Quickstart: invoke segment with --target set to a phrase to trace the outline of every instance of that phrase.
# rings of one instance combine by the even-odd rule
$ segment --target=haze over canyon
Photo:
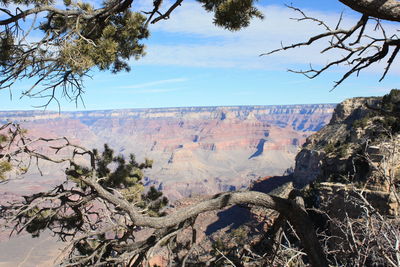
[[[140,161],[147,158],[154,160],[153,168],[145,172],[145,184],[154,185],[161,190],[172,200],[200,194],[211,194],[223,191],[247,188],[252,181],[265,176],[281,175],[289,168],[294,167],[294,159],[299,147],[303,144],[307,136],[320,129],[330,121],[335,104],[312,104],[306,105],[204,107],[137,109],[93,111],[62,112],[24,111],[0,111],[1,122],[16,121],[28,130],[28,134],[37,137],[66,137],[72,142],[91,148],[101,148],[105,142],[118,153],[126,154],[134,153]],[[62,167],[41,162],[43,176],[39,178],[37,172],[31,173],[29,179],[11,182],[2,187],[3,192],[14,192],[18,194],[39,190],[56,184],[64,178]]]
[[[20,123],[29,136],[50,138],[67,137],[72,143],[81,145],[87,148],[97,148],[101,150],[105,142],[118,153],[127,154],[134,153],[139,161],[148,158],[154,161],[153,168],[145,171],[144,183],[162,190],[172,203],[179,205],[175,200],[190,196],[209,195],[222,191],[246,189],[253,181],[266,176],[282,175],[288,168],[294,167],[295,157],[306,137],[320,129],[329,122],[336,104],[315,104],[307,105],[253,106],[167,108],[65,112],[21,111],[6,111],[0,112],[1,123],[12,121]],[[0,266],[52,266],[60,247],[64,245],[45,233],[41,237],[32,239],[30,235],[14,236],[9,240],[8,231],[0,234]],[[0,187],[0,204],[17,199],[21,196],[50,189],[64,181],[66,164],[55,164],[39,160],[39,166],[43,175],[32,165],[28,174],[18,179],[13,179]],[[205,230],[207,224],[213,224],[219,219],[215,212],[201,219]],[[37,150],[53,157],[55,152],[49,148],[51,144],[44,143]]]

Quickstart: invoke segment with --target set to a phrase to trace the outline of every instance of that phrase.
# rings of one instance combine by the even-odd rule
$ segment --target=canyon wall
[[[108,143],[119,154],[135,153],[140,161],[146,158],[154,160],[153,169],[146,171],[145,184],[154,185],[172,199],[201,194],[210,194],[222,191],[246,188],[254,180],[262,176],[280,175],[294,165],[294,158],[307,136],[317,131],[330,121],[335,104],[315,104],[311,105],[249,106],[168,108],[64,112],[22,111],[0,111],[0,121],[18,121],[32,136],[51,137],[66,137],[72,141],[90,148],[101,148],[104,143]],[[55,184],[63,178],[62,167],[42,163],[43,176],[14,182],[1,189],[9,192],[13,188],[25,192]],[[14,183],[20,183],[17,187]]]
[[[72,112],[14,111],[0,111],[0,122],[16,121],[28,130],[28,134],[33,137],[66,137],[72,142],[90,148],[101,148],[106,142],[118,153],[127,154],[133,152],[140,161],[147,157],[154,160],[153,168],[146,171],[145,183],[161,189],[172,201],[179,199],[174,205],[182,205],[183,197],[204,194],[208,195],[222,191],[245,188],[259,177],[280,175],[294,165],[294,158],[307,136],[317,131],[329,122],[335,105],[331,104],[315,105],[261,106],[225,107],[203,107],[117,110]],[[0,237],[0,266],[18,266],[28,262],[32,265],[51,266],[63,243],[57,242],[46,233],[38,238],[32,239],[28,234],[8,239],[9,232],[1,232]],[[0,204],[17,198],[21,195],[46,190],[60,183],[65,177],[65,164],[53,164],[41,161],[39,165],[42,176],[33,164],[28,175],[11,181],[0,186]],[[204,235],[209,224],[220,227],[219,215],[215,212],[210,215],[202,215],[200,235]],[[43,152],[51,155],[51,150],[40,147]],[[240,215],[245,219],[249,217],[240,209]],[[227,216],[228,224],[232,223],[232,217]]]

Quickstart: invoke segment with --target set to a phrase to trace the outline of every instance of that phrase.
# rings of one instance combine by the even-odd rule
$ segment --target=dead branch
[[[41,138],[31,140],[24,135],[24,131],[18,125],[8,124],[16,128],[12,139],[14,151],[6,156],[11,159],[18,155],[24,154],[42,161],[58,162],[67,162],[70,166],[67,170],[67,180],[52,190],[24,197],[23,202],[16,202],[2,207],[1,216],[16,234],[25,231],[38,236],[43,230],[48,229],[65,241],[70,241],[71,245],[65,251],[65,266],[75,266],[81,264],[101,265],[105,263],[114,264],[130,262],[140,263],[148,260],[154,250],[161,245],[171,243],[178,232],[192,225],[196,216],[207,211],[218,210],[233,205],[241,204],[258,206],[278,211],[284,218],[290,222],[299,237],[312,266],[328,266],[324,253],[315,234],[313,226],[306,211],[294,201],[256,192],[230,192],[218,194],[194,205],[180,209],[169,214],[158,213],[161,194],[153,196],[143,196],[138,199],[131,198],[128,191],[129,187],[113,178],[122,171],[122,176],[130,173],[129,168],[145,168],[149,165],[136,163],[133,158],[128,162],[119,156],[113,157],[110,149],[106,147],[102,157],[97,151],[71,144],[66,138],[53,139]],[[72,151],[71,157],[63,157],[56,159],[36,151],[34,147],[39,142],[51,144],[50,149],[58,154],[65,150]],[[135,233],[141,229],[152,229],[153,233],[144,241],[136,241]],[[83,157],[87,158],[88,166],[81,166],[75,162]],[[105,169],[106,163],[120,162],[111,169]],[[146,213],[156,207],[157,216]],[[192,246],[195,242],[195,232],[193,234]],[[115,234],[115,239],[109,236]]]
[[[311,45],[317,41],[332,38],[328,42],[327,46],[320,52],[322,54],[330,50],[336,50],[341,51],[345,54],[340,58],[331,61],[325,65],[319,68],[314,68],[310,65],[309,70],[297,70],[289,69],[290,72],[298,73],[303,75],[310,79],[314,79],[321,74],[335,66],[342,65],[346,65],[350,67],[341,78],[334,83],[333,90],[353,74],[358,75],[359,72],[388,57],[384,71],[379,81],[381,81],[385,78],[393,63],[400,49],[400,41],[396,35],[388,37],[379,21],[373,18],[381,18],[378,16],[374,16],[374,12],[363,12],[359,21],[353,26],[348,29],[343,29],[339,28],[342,21],[342,16],[335,27],[331,27],[322,20],[309,16],[304,12],[298,8],[291,6],[287,6],[291,9],[300,14],[300,18],[295,18],[296,21],[310,21],[315,23],[323,28],[324,32],[311,37],[307,41],[296,43],[282,47],[260,55],[261,56],[273,54],[282,51]],[[376,21],[377,25],[376,30],[381,29],[382,37],[373,37],[365,34],[365,28],[372,21]],[[341,1],[346,4],[348,2],[354,5],[356,3],[367,2],[371,4],[368,8],[372,8],[372,2],[376,5],[379,3],[389,4],[398,1],[382,1],[367,0],[363,1]],[[351,41],[352,37],[355,40]]]

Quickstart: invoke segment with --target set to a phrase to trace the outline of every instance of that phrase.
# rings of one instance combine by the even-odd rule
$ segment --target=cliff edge
[[[301,150],[297,155],[294,173],[294,181],[297,186],[301,187],[315,180],[321,192],[328,194],[342,190],[346,190],[350,187],[358,189],[368,193],[382,212],[386,214],[398,214],[398,207],[396,199],[400,182],[400,90],[392,90],[389,94],[382,97],[363,97],[348,99],[337,105],[334,111],[331,121],[323,129],[307,138]]]

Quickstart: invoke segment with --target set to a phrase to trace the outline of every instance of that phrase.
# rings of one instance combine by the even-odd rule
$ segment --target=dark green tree
[[[168,199],[153,187],[145,190],[142,182],[143,170],[152,166],[152,162],[148,160],[142,163],[137,162],[133,154],[129,155],[129,161],[123,155],[114,155],[114,151],[105,145],[102,154],[95,150],[83,150],[75,147],[74,155],[76,159],[80,153],[89,156],[89,164],[78,164],[73,160],[69,160],[69,167],[65,170],[67,179],[53,190],[24,197],[24,201],[7,207],[3,207],[2,214],[14,214],[14,230],[18,233],[24,230],[35,236],[39,236],[43,230],[50,230],[64,242],[71,241],[73,246],[64,262],[76,266],[93,266],[97,263],[110,264],[127,262],[129,253],[138,253],[132,245],[135,244],[135,232],[141,229],[133,223],[122,206],[115,202],[121,201],[122,205],[137,209],[140,214],[152,217],[158,217],[164,214],[162,210],[168,203]],[[110,196],[114,200],[110,202],[106,199]]]

